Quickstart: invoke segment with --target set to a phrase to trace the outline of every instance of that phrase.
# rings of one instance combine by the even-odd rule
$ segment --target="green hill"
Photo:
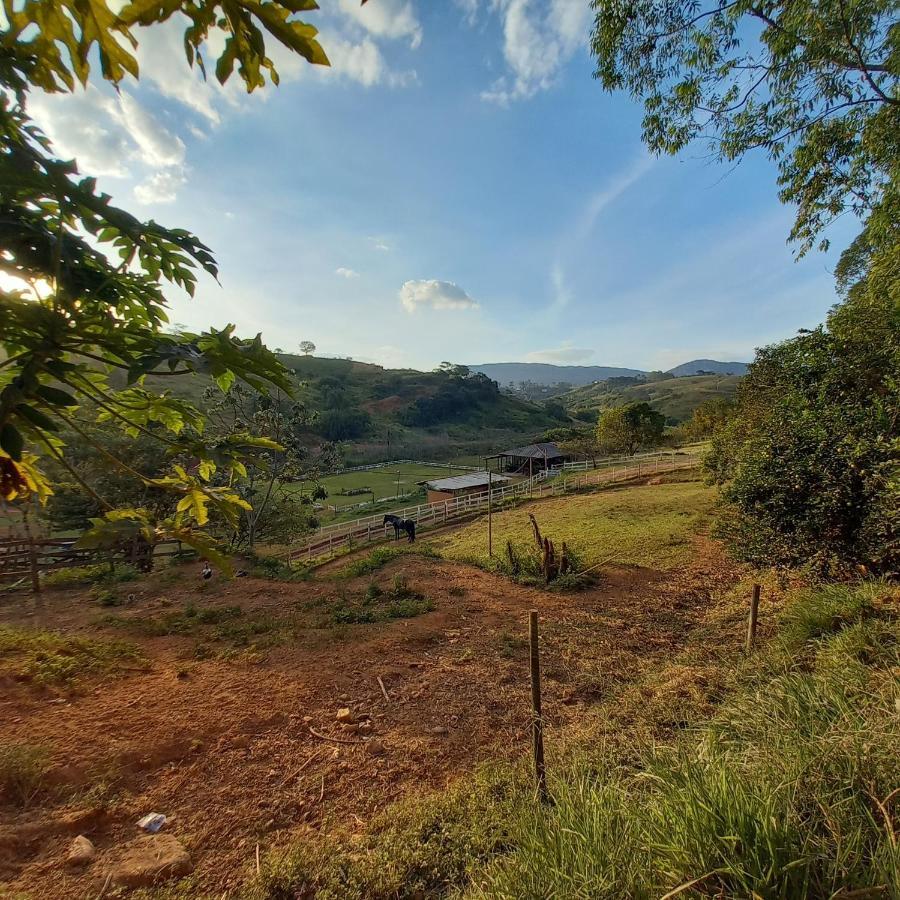
[[[386,369],[380,366],[351,360],[280,354],[279,358],[295,375],[297,398],[317,413],[309,432],[309,444],[329,440],[343,443],[347,465],[397,458],[433,459],[443,461],[468,456],[476,457],[493,450],[528,441],[547,428],[561,423],[540,406],[499,392],[495,382],[476,372],[424,372],[407,369]],[[202,407],[211,380],[198,376],[175,379],[149,376],[148,383],[154,390],[168,389]]]
[[[558,398],[571,413],[581,410],[597,410],[634,402],[647,402],[656,410],[666,416],[670,425],[688,420],[694,410],[705,401],[714,397],[733,397],[741,376],[725,375],[695,376],[671,378],[634,384],[620,384],[627,379],[618,379],[600,382],[570,391]]]

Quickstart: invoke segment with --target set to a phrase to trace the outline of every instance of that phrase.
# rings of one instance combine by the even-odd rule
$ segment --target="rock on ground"
[[[188,875],[193,868],[189,853],[174,836],[166,834],[156,834],[138,837],[123,847],[113,865],[111,881],[114,885],[133,888],[151,886],[167,879]]]
[[[67,864],[73,866],[81,866],[89,864],[96,857],[96,850],[92,842],[85,836],[79,834],[72,842],[69,849],[66,860]]]

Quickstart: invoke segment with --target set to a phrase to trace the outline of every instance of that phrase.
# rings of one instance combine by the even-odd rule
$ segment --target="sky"
[[[345,356],[393,367],[431,368],[444,360],[462,363],[525,361],[664,369],[695,358],[751,360],[754,349],[818,324],[836,301],[832,274],[839,250],[853,238],[855,224],[844,219],[830,234],[835,250],[796,261],[788,236],[794,212],[778,202],[775,167],[759,154],[732,168],[714,164],[700,145],[676,157],[653,158],[640,143],[641,106],[624,94],[608,95],[594,78],[588,44],[593,16],[585,0],[378,0],[320,0],[323,10],[302,15],[318,28],[332,68],[312,67],[275,46],[271,50],[282,84],[247,95],[236,75],[223,89],[188,67],[181,44],[182,20],[138,31],[141,81],[124,83],[119,93],[98,81],[73,95],[31,95],[30,110],[64,156],[73,156],[121,206],[143,217],[191,230],[213,249],[220,265],[219,283],[204,276],[193,299],[171,290],[171,319],[193,330],[233,323],[244,337],[260,332],[270,347],[294,353],[301,339],[315,342],[318,355]]]

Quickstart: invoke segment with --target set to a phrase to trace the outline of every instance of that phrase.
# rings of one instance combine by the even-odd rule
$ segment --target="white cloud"
[[[368,36],[357,44],[336,35],[322,37],[331,65],[327,68],[316,68],[317,73],[323,78],[340,76],[369,87],[383,83],[390,87],[402,87],[415,82],[418,76],[414,70],[399,72],[391,70],[377,45]]]
[[[377,0],[364,6],[357,0],[339,0],[340,9],[349,18],[375,36],[394,39],[409,38],[411,48],[418,47],[422,39],[422,27],[409,0]]]
[[[478,308],[478,303],[471,298],[463,289],[454,283],[437,280],[412,280],[404,283],[399,293],[401,303],[406,310],[411,313],[420,308],[429,307],[436,309],[469,309]]]
[[[125,177],[128,173],[127,159],[132,149],[129,137],[124,131],[116,112],[116,99],[89,85],[85,91],[77,90],[71,94],[48,95],[35,90],[29,98],[29,111],[54,144],[55,152],[65,158],[77,158],[81,172],[91,175]]]
[[[572,342],[564,342],[561,347],[535,351],[526,354],[526,361],[530,362],[556,364],[572,364],[584,362],[594,356],[594,350],[574,347]]]
[[[51,96],[36,93],[29,109],[54,143],[56,152],[62,156],[77,158],[81,170],[86,174],[141,179],[133,190],[139,202],[170,202],[175,199],[177,189],[185,182],[185,146],[181,139],[164,126],[128,92],[106,93],[90,85],[86,90],[67,95]]]
[[[116,111],[117,117],[122,126],[137,146],[138,152],[142,162],[151,167],[166,167],[182,165],[185,157],[185,146],[181,139],[167,130],[143,107],[127,92],[121,90]]]
[[[354,279],[359,277],[359,273],[351,268],[343,267],[339,267],[335,270],[335,274],[340,276],[346,279]]]
[[[385,252],[387,252],[392,249],[385,239],[377,236],[371,236],[366,239],[372,244],[375,249]]]
[[[172,203],[176,198],[178,189],[187,181],[183,167],[176,167],[157,172],[135,187],[134,194],[138,201],[145,204],[160,203]]]
[[[574,55],[578,49],[587,45],[590,8],[587,0],[493,0],[493,7],[502,16],[504,39],[503,52],[509,73],[496,80],[492,86],[481,95],[484,100],[505,105],[519,99],[526,99],[554,84],[560,70]]]
[[[210,124],[218,124],[221,119],[220,108],[224,105],[237,105],[245,92],[237,73],[233,74],[224,87],[219,84],[212,71],[213,61],[220,47],[215,44],[204,54],[204,61],[209,65],[209,77],[205,80],[197,66],[189,67],[184,51],[183,34],[190,21],[180,14],[167,21],[151,28],[138,29],[137,36],[139,41],[137,56],[142,81],[149,81],[165,96],[175,100],[202,116]],[[218,35],[212,32],[211,38],[218,42]]]

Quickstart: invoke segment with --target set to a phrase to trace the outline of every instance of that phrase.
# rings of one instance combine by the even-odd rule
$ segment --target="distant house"
[[[498,471],[512,472],[523,475],[533,474],[547,468],[561,465],[565,462],[570,461],[573,457],[561,450],[557,444],[550,442],[544,442],[506,450],[489,458],[498,460]]]
[[[469,494],[477,494],[486,492],[490,484],[496,488],[513,480],[508,477],[483,471],[476,471],[461,475],[438,479],[424,482],[428,503],[444,501]]]

